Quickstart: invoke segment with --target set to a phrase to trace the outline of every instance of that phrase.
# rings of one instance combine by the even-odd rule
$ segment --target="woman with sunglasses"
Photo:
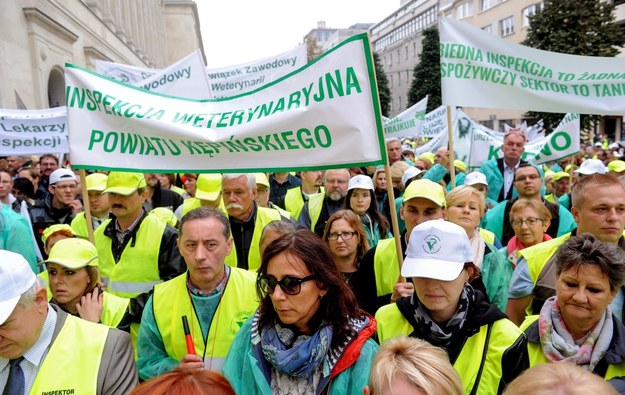
[[[236,393],[247,394],[295,393],[302,394],[361,394],[368,382],[371,363],[378,346],[371,338],[375,331],[375,320],[357,307],[355,298],[342,276],[328,247],[309,230],[302,229],[278,239],[269,244],[264,252],[261,265],[258,272],[257,291],[261,300],[259,308],[253,317],[244,324],[236,336],[223,367],[223,374],[231,382]]]

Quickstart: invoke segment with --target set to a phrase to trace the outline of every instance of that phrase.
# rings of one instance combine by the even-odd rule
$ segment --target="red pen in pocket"
[[[188,322],[187,317],[188,316],[184,315],[182,317],[182,322],[184,331],[187,350],[187,353],[190,354],[196,355],[193,339],[191,335]]]

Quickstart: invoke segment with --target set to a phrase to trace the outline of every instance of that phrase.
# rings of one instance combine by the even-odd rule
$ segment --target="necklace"
[[[356,272],[350,272],[348,273],[342,272],[342,274],[347,284],[350,284],[350,281],[353,276]]]

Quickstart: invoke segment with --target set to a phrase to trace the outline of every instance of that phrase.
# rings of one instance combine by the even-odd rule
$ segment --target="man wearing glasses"
[[[138,356],[137,365],[141,379],[145,380],[165,373],[179,366],[194,369],[207,369],[219,372],[233,340],[240,327],[255,311],[258,306],[255,273],[226,265],[225,260],[230,253],[234,253],[229,221],[219,209],[201,206],[184,215],[179,226],[178,247],[187,265],[187,271],[177,277],[155,286],[153,295],[149,299],[143,312],[138,341]]]
[[[77,185],[77,180],[75,175],[70,169],[60,168],[51,173],[49,179],[48,196],[44,199],[37,199],[30,210],[30,215],[34,234],[40,251],[44,259],[47,259],[47,255],[44,250],[41,236],[46,228],[55,224],[70,224],[76,213],[82,211],[83,207],[81,201],[77,199],[78,190]]]
[[[549,210],[552,216],[551,223],[549,227],[545,233],[549,234],[553,238],[561,236],[571,231],[576,227],[573,216],[565,207],[546,201],[541,195],[542,179],[538,169],[534,166],[525,162],[519,166],[514,175],[514,185],[518,193],[518,197],[501,202],[487,212],[482,223],[484,229],[491,230],[504,247],[515,234],[509,215],[512,205],[519,199],[523,199],[532,200],[543,203]]]

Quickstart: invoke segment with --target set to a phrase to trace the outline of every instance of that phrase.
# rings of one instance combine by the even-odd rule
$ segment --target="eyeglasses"
[[[336,241],[340,236],[342,240],[346,241],[352,239],[353,237],[357,232],[344,232],[340,233],[331,233],[327,236],[328,240]]]
[[[515,227],[520,227],[525,223],[529,226],[533,226],[537,224],[539,220],[540,221],[542,222],[542,218],[532,217],[528,217],[530,218],[522,219],[516,219],[511,222],[512,226]]]
[[[310,275],[303,278],[299,278],[288,276],[279,281],[273,277],[267,276],[259,276],[257,283],[262,292],[266,294],[273,294],[277,285],[279,285],[281,289],[285,294],[290,295],[298,295],[301,291],[301,284],[307,281],[313,280],[314,276]]]
[[[540,178],[540,176],[538,175],[530,175],[526,176],[522,176],[516,177],[514,181],[517,182],[523,182],[527,179],[531,180],[532,181]]]

